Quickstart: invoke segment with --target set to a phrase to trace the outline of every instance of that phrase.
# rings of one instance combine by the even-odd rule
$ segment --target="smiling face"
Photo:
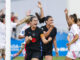
[[[52,17],[48,18],[48,20],[46,22],[47,25],[49,25],[53,24],[53,20],[54,21]]]
[[[73,14],[69,16],[69,18],[68,22],[70,25],[75,24],[77,24],[77,15],[75,14]]]
[[[35,16],[34,19],[33,17],[31,23],[30,21],[31,26],[35,28],[36,26],[37,28],[38,20]]]
[[[74,21],[74,19],[69,16],[69,20],[68,21],[69,25],[73,25],[72,24]]]

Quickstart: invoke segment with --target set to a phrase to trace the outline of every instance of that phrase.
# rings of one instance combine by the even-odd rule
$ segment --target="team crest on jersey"
[[[35,36],[35,33],[33,33],[32,36]]]

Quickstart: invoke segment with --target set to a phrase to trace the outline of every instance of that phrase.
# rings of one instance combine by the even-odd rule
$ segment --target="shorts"
[[[0,49],[0,56],[6,55],[5,54],[5,49]]]
[[[43,56],[47,56],[48,55],[52,56],[52,50],[47,50],[49,51],[44,50],[43,52]]]
[[[43,60],[43,56],[42,58],[41,53],[40,51],[33,51],[27,50],[26,53],[25,60],[31,60],[33,58],[38,58],[39,60]]]
[[[68,58],[75,59],[79,57],[80,53],[79,51],[68,51],[67,56]]]
[[[80,57],[80,51],[78,57],[79,59]]]

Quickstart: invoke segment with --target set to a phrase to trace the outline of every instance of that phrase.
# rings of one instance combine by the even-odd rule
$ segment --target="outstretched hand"
[[[32,40],[32,37],[30,36],[27,38],[30,40]]]
[[[51,27],[54,28],[54,24],[50,24]]]
[[[67,8],[64,10],[65,14],[68,14],[68,9]]]
[[[38,1],[38,7],[41,8],[42,8],[42,5],[40,1]]]

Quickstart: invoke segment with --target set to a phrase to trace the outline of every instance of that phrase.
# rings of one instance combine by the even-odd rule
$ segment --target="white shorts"
[[[80,51],[78,57],[79,59],[80,57]]]
[[[79,57],[80,57],[79,54],[80,56],[80,51],[68,51],[67,56],[68,58],[75,59]]]

